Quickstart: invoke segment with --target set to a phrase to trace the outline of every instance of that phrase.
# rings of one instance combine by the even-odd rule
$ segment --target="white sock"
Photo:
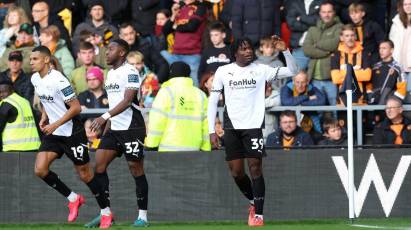
[[[253,205],[254,205],[254,200],[249,200],[250,204]]]
[[[111,213],[110,207],[107,207],[103,209],[102,208],[100,214],[102,215],[109,216]]]
[[[70,202],[75,202],[76,201],[78,196],[75,192],[71,192],[67,198],[69,201]]]
[[[263,215],[257,215],[257,214],[254,216],[263,220]]]
[[[147,221],[147,210],[139,210],[139,213],[138,218],[143,220],[146,221]]]

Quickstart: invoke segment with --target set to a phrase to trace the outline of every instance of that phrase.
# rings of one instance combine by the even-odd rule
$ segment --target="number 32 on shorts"
[[[139,146],[139,142],[135,141],[133,142],[128,142],[124,143],[126,148],[126,154],[131,154],[138,157],[140,152]]]
[[[252,145],[251,147],[253,150],[258,149],[262,150],[264,145],[263,140],[263,138],[251,138]]]

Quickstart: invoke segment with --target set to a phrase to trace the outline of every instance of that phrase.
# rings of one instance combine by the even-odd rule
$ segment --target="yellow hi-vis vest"
[[[3,151],[23,151],[38,150],[40,145],[40,141],[33,114],[30,105],[29,101],[15,93],[13,93],[4,100],[0,102],[0,105],[5,102],[9,103],[17,109],[18,113],[17,117],[15,121],[11,123],[7,123],[3,131],[2,135],[3,147]]]
[[[154,100],[149,114],[148,131],[146,142],[146,146],[151,148],[158,147],[158,151],[196,151],[200,150],[207,151],[211,150],[208,128],[207,109],[208,103],[206,95],[199,89],[193,86],[193,82],[191,78],[185,77],[177,77],[171,79],[163,84]]]

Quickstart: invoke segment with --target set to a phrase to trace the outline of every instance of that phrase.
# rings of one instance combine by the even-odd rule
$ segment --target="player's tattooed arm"
[[[47,135],[48,135],[52,134],[55,130],[65,123],[70,120],[81,112],[81,107],[79,102],[78,99],[72,99],[70,100],[65,102],[68,106],[69,108],[65,114],[60,119],[55,122],[51,124],[46,125],[42,131]]]

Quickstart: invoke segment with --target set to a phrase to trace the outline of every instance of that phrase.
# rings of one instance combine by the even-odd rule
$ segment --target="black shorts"
[[[139,160],[144,158],[144,140],[146,133],[145,128],[138,129],[134,129],[126,130],[122,131],[110,130],[102,137],[98,149],[114,150],[117,152],[117,156],[120,157],[124,153],[125,157],[127,161],[132,161]]]
[[[235,159],[252,158],[261,158],[266,155],[264,146],[264,142],[263,138],[262,129],[245,129],[241,130],[229,129],[225,129],[223,139],[224,137],[224,141],[226,156],[226,161],[237,160]]]
[[[72,136],[66,137],[65,136],[47,135],[43,136],[39,150],[39,152],[53,152],[57,153],[60,159],[64,154],[76,165],[82,165],[87,164],[90,160],[87,144],[88,143],[85,131],[82,129],[77,132],[72,134]]]

